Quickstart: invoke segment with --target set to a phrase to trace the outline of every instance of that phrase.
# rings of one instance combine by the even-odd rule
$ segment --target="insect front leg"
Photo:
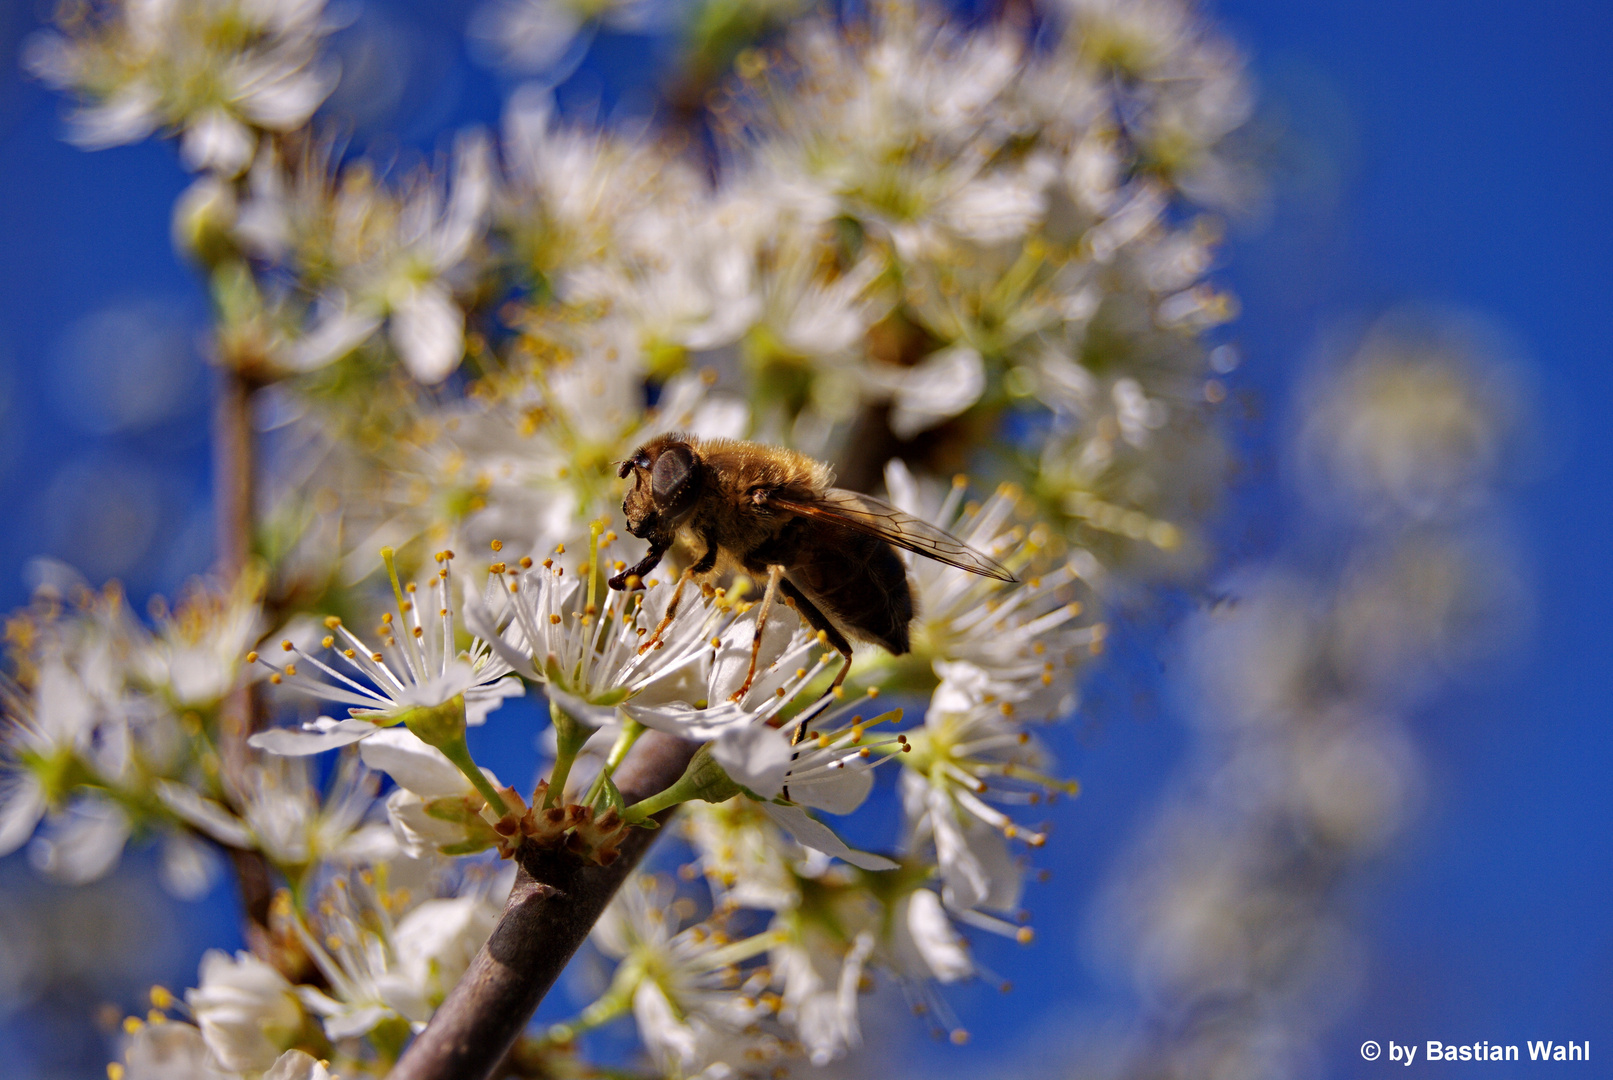
[[[657,646],[662,635],[676,617],[684,588],[695,572],[691,568],[684,571],[679,578],[664,616],[651,635],[639,647],[638,652],[642,654]]]
[[[670,543],[651,539],[648,554],[640,562],[626,569],[609,579],[608,584],[610,588],[619,591],[626,589],[627,578],[637,576],[642,581],[645,575],[657,566],[670,546]]]
[[[755,677],[763,634],[771,608],[776,599],[784,573],[784,566],[777,564],[769,565],[768,580],[761,603],[761,609],[756,622],[747,676],[741,686],[731,697],[731,701],[740,701],[748,692]]]

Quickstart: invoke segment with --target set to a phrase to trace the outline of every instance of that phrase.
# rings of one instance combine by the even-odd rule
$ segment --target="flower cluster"
[[[1057,775],[1044,729],[1075,711],[1082,672],[1105,647],[1104,594],[1188,552],[1224,472],[1215,412],[1235,357],[1212,339],[1235,305],[1207,282],[1219,230],[1209,212],[1252,195],[1234,135],[1250,108],[1237,54],[1182,0],[1066,0],[1034,15],[960,22],[920,0],[887,0],[851,16],[829,5],[488,0],[470,27],[481,57],[555,82],[610,28],[679,29],[684,68],[668,81],[668,121],[634,131],[565,121],[540,83],[511,93],[499,132],[462,131],[434,164],[376,165],[311,119],[336,78],[320,47],[333,27],[320,0],[113,0],[73,6],[29,48],[31,69],[79,98],[72,131],[87,146],[172,134],[197,177],[174,211],[175,243],[205,271],[216,312],[211,354],[254,415],[237,417],[260,462],[250,544],[264,563],[140,621],[117,594],[57,583],[13,623],[0,755],[0,852],[28,843],[39,867],[70,882],[105,874],[130,836],[159,836],[174,887],[200,893],[221,849],[252,883],[249,953],[207,955],[196,988],[127,1024],[122,1074],[294,1079],[385,1074],[430,1019],[497,921],[511,861],[618,870],[674,807],[689,860],[682,880],[636,871],[594,932],[615,973],[575,1019],[519,1041],[509,1060],[526,1075],[581,1075],[588,1031],[631,1012],[652,1065],[667,1076],[736,1076],[838,1060],[862,1042],[865,984],[884,975],[955,1042],[967,1036],[940,988],[991,974],[969,949],[971,929],[1031,941],[1023,900],[1029,857],[1049,840],[1042,809],[1076,786]],[[895,657],[857,639],[846,671],[832,634],[725,561],[711,574],[677,546],[647,581],[628,576],[643,546],[611,528],[636,446],[669,431],[777,443],[834,463],[843,487],[872,492],[1004,567],[1006,581],[904,553],[912,648]],[[547,769],[529,782],[467,732],[524,723],[541,695]],[[629,755],[667,735],[693,754],[680,780],[642,799],[626,780]],[[901,827],[859,849],[830,823],[883,800]],[[991,485],[974,500],[967,470]]]

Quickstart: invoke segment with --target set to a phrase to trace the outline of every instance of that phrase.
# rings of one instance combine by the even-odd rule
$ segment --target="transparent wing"
[[[877,537],[891,544],[954,567],[1007,582],[1016,582],[1016,578],[1002,565],[938,527],[904,512],[876,498],[843,489],[829,488],[820,496],[810,499],[795,499],[771,494],[765,500],[767,506],[832,523]]]

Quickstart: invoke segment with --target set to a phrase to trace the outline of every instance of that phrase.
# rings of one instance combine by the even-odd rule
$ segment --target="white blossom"
[[[239,951],[234,958],[218,950],[208,950],[201,962],[198,988],[186,992],[186,1001],[209,1049],[225,1067],[239,1071],[263,1071],[272,1067],[303,1022],[303,1012],[294,988],[277,970],[250,954]]]
[[[271,669],[270,683],[285,684],[309,696],[350,705],[349,719],[339,721],[323,716],[300,730],[279,729],[257,733],[249,741],[252,746],[281,754],[311,754],[357,742],[394,723],[410,710],[443,706],[462,698],[465,724],[477,726],[508,697],[522,695],[525,687],[496,652],[477,639],[465,652],[456,649],[453,588],[449,568],[451,553],[443,552],[438,559],[440,568],[421,590],[412,582],[400,588],[394,576],[397,617],[385,612],[376,631],[381,645],[374,649],[335,617],[327,618],[322,647],[333,652],[332,662],[353,673],[351,677],[285,638],[279,647],[292,658],[281,666],[253,652],[248,658]]]

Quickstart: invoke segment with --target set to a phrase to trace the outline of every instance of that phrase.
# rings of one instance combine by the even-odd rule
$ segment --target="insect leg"
[[[680,576],[664,616],[653,632],[639,647],[638,652],[642,654],[655,647],[664,631],[670,626],[676,616],[684,587],[693,575],[693,568],[684,571]]]
[[[641,579],[657,566],[671,544],[651,539],[648,553],[644,559],[609,579],[608,584],[610,588],[620,591],[625,589],[628,577],[636,576]]]
[[[784,595],[795,604],[798,611],[808,624],[825,635],[830,645],[843,656],[843,662],[840,670],[826,694],[831,694],[842,684],[848,673],[852,662],[852,648],[849,642],[816,605],[810,601],[804,593],[787,578],[780,583]],[[798,744],[806,737],[809,720],[798,725],[792,740],[792,745]]]
[[[768,580],[761,603],[761,609],[756,622],[747,677],[741,686],[731,697],[732,702],[741,700],[749,690],[755,677],[763,634],[770,610],[776,598],[783,577],[784,567],[775,563],[769,567]]]

